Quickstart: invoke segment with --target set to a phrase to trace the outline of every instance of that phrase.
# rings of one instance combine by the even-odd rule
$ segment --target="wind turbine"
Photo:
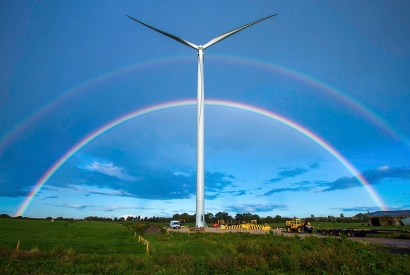
[[[205,227],[204,208],[204,77],[203,62],[204,50],[224,39],[246,28],[277,15],[278,14],[273,14],[250,23],[222,34],[209,41],[204,45],[196,45],[186,40],[151,26],[128,15],[129,18],[145,26],[196,50],[198,53],[198,73],[197,96],[197,173],[196,196],[196,227]]]

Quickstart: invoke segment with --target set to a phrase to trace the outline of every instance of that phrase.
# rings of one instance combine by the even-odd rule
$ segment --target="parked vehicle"
[[[170,223],[170,225],[169,225],[171,229],[180,229],[181,227],[181,223],[180,225],[179,221],[175,220],[171,220]]]

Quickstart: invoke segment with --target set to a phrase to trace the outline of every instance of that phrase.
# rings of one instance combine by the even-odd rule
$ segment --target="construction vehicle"
[[[305,221],[305,223],[302,219],[298,218],[293,218],[292,220],[288,221],[286,221],[286,232],[291,233],[297,231],[295,232],[301,233],[305,232],[312,233],[314,228],[310,223],[310,222]]]
[[[185,224],[186,224],[185,219],[179,219],[178,222],[180,223],[180,227],[182,228],[186,227]]]

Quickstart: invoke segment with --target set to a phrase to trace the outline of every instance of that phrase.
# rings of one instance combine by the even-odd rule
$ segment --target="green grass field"
[[[0,235],[2,238],[0,244],[9,247],[16,247],[18,240],[20,240],[20,250],[38,249],[42,251],[46,251],[59,246],[68,247],[79,253],[100,254],[128,254],[143,253],[144,249],[135,239],[128,228],[119,223],[89,222],[53,221],[55,222],[36,220],[0,219]]]
[[[149,242],[150,254],[146,254],[146,245],[142,242],[138,242],[138,234],[134,238],[134,230],[144,228],[145,224],[134,223],[96,222],[83,222],[7,219],[0,219],[0,274],[410,274],[410,255],[391,253],[388,248],[367,243],[357,242],[344,238],[288,237],[273,234],[255,235],[247,233],[227,233],[223,234],[199,233],[146,234],[142,237]],[[20,240],[20,248],[16,251],[17,241]]]

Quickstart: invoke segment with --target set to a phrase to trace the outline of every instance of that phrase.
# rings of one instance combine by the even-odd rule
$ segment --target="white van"
[[[179,221],[175,220],[171,220],[170,223],[170,228],[173,229],[180,229],[181,226],[180,225]]]

